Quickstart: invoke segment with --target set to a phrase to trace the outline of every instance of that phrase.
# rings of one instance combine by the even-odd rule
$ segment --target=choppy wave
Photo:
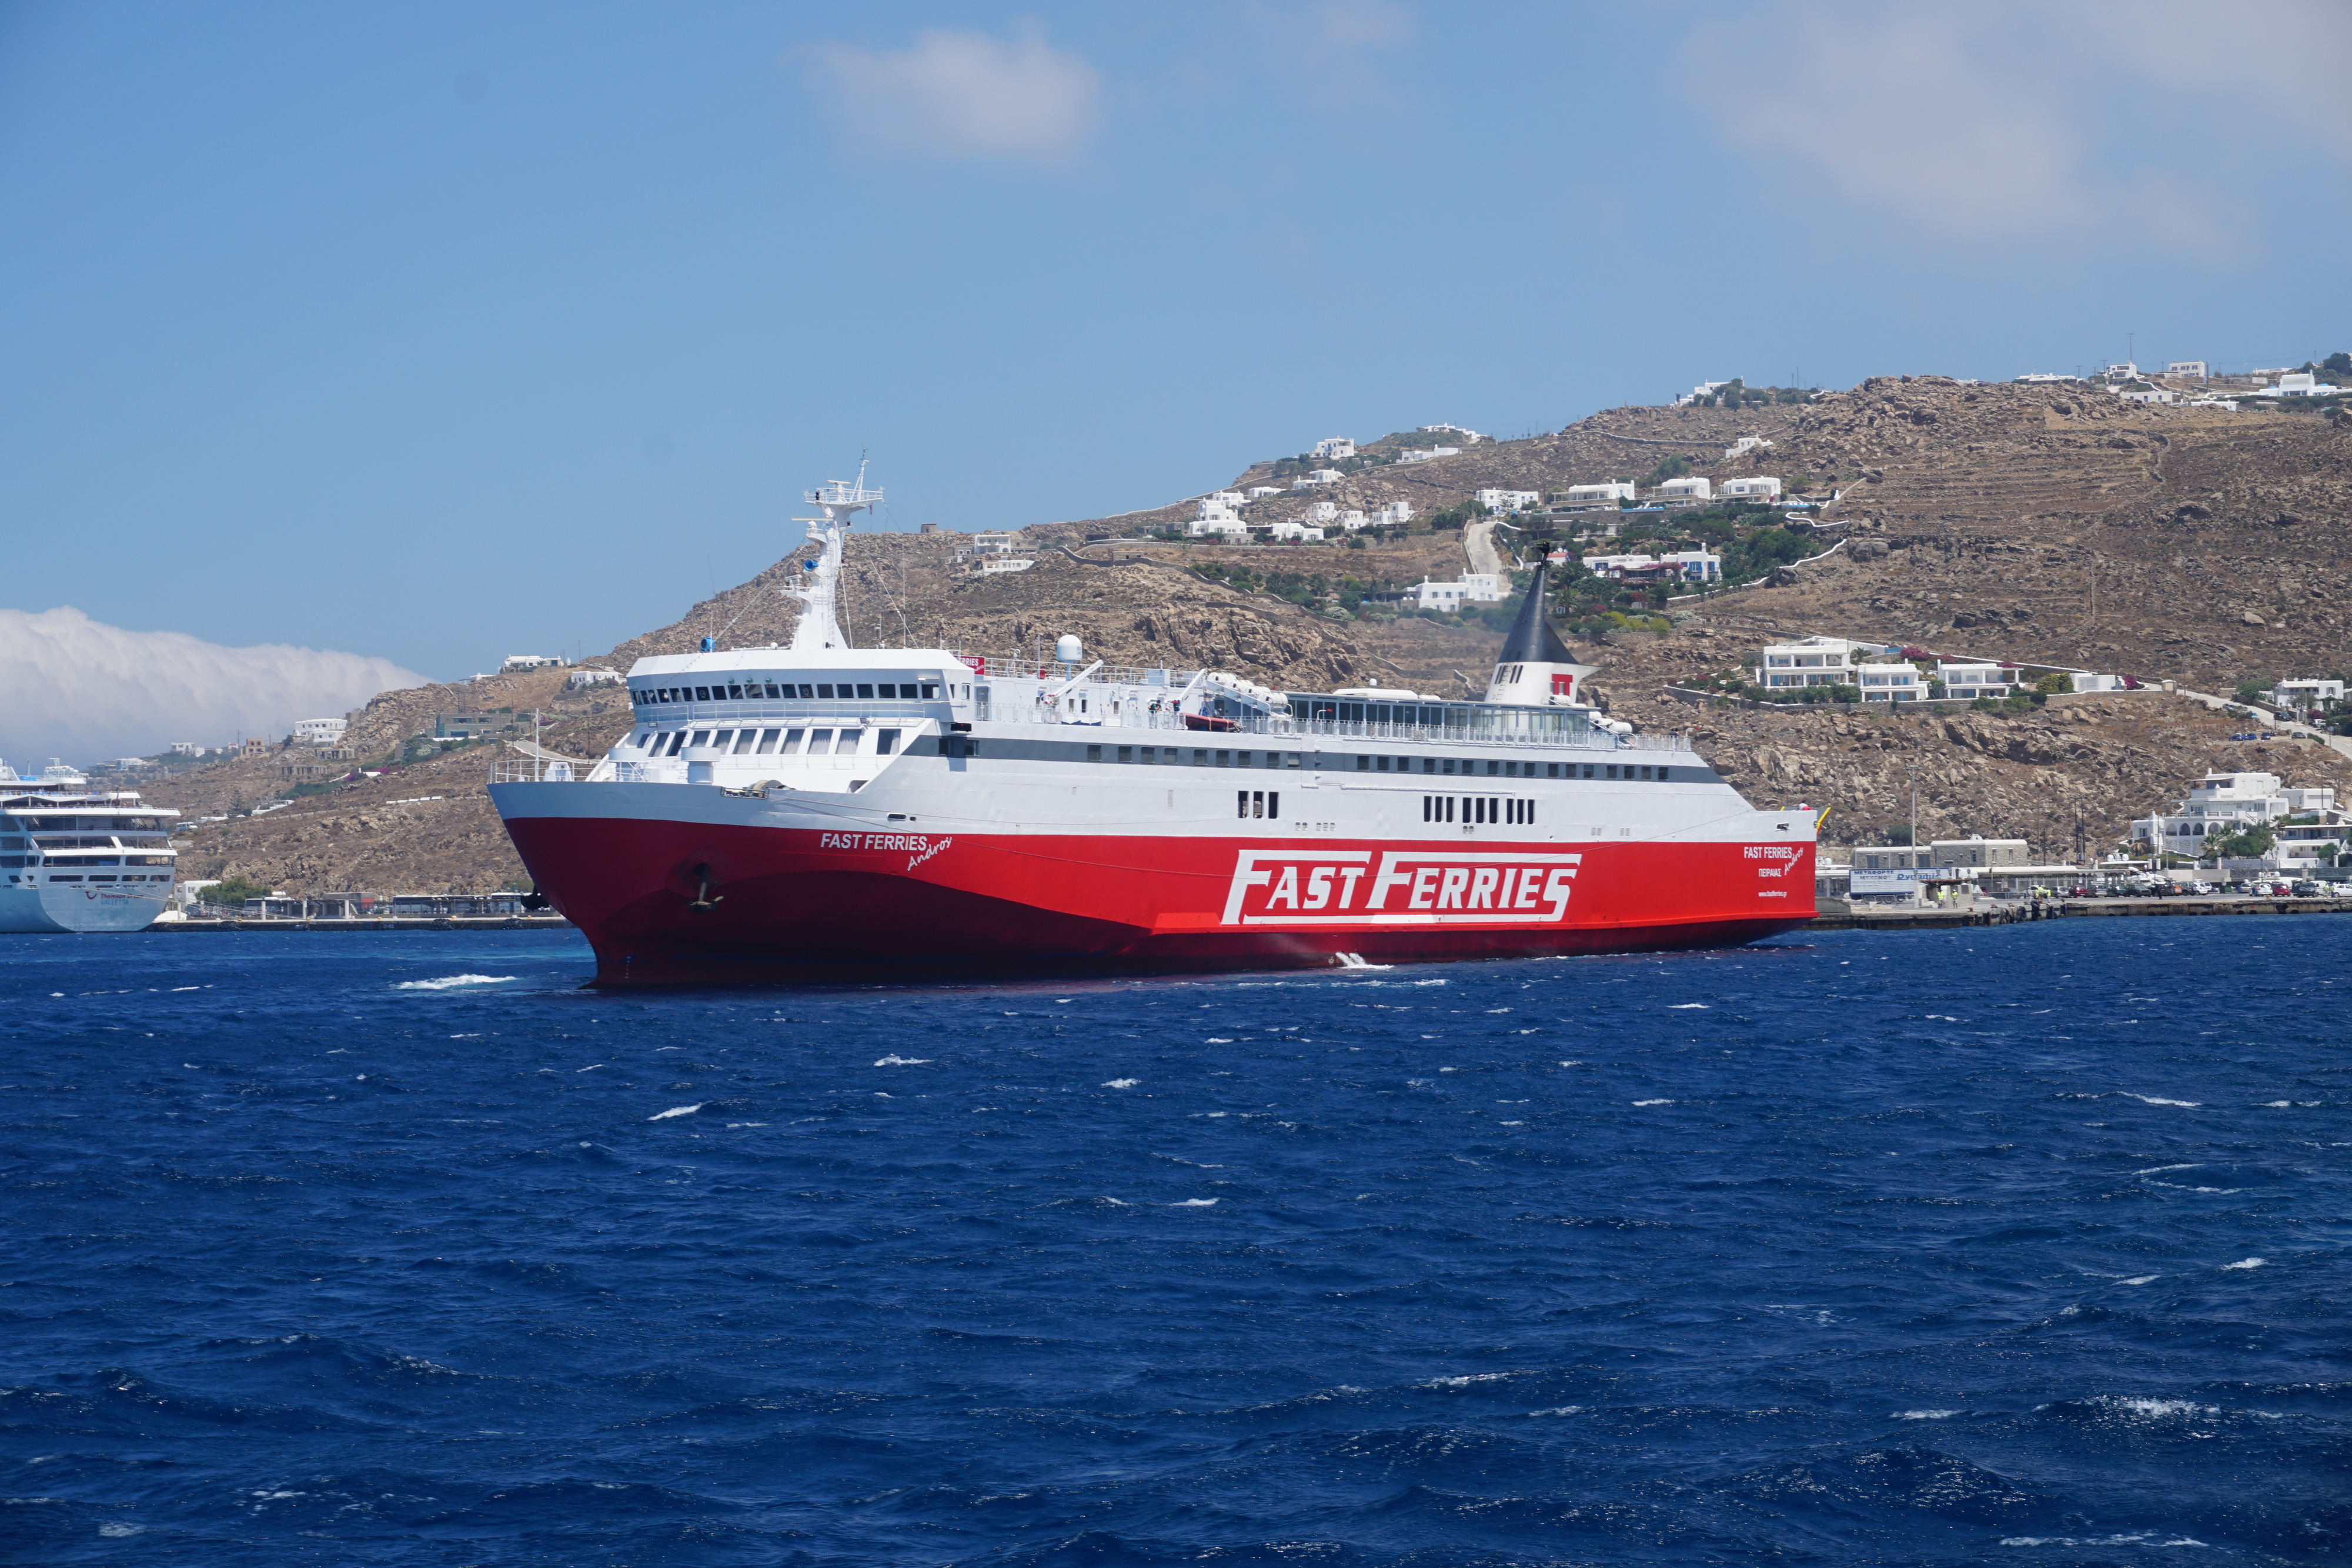
[[[2324,1242],[2340,1216],[2340,1151],[2271,1102],[2331,1095],[2341,1051],[2315,980],[2347,968],[2352,921],[2263,948],[2256,922],[2166,922],[2161,962],[2127,920],[1897,934],[1843,933],[1723,953],[1002,988],[591,992],[577,941],[527,933],[0,942],[0,1104],[9,1147],[0,1340],[1,1555],[43,1563],[902,1563],[1095,1568],[1134,1563],[1493,1568],[1507,1563],[2319,1562],[2346,1538],[2340,1458],[2352,1445],[2352,1384],[2332,1378],[2352,1260]],[[2107,1016],[2085,977],[2154,973],[2131,1012],[2167,1019],[2162,1041]]]

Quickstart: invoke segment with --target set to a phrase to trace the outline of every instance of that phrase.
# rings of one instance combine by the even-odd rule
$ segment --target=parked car
[[[2292,892],[2294,896],[2305,897],[2317,897],[2326,895],[2326,889],[2318,882],[2308,880],[2302,880],[2292,883]]]

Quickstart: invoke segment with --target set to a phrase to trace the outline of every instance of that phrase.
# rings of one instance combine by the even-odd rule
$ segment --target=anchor
[[[697,897],[689,902],[687,907],[690,912],[708,913],[713,910],[718,903],[723,901],[724,894],[715,897],[710,894],[710,868],[705,863],[693,867],[693,873],[699,883]]]

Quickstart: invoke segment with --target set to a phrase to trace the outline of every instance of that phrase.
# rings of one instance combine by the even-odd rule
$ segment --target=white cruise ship
[[[178,810],[146,805],[135,790],[92,789],[86,776],[54,758],[37,778],[23,777],[0,762],[0,933],[115,932],[142,930],[170,905],[177,855],[167,841]]]

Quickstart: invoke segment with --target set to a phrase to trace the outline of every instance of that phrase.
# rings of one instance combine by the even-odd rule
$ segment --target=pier
[[[1997,925],[2049,919],[2116,917],[2352,914],[2352,898],[2308,898],[2268,896],[2188,895],[2177,897],[2072,898],[1980,904],[1973,906],[1942,907],[1932,905],[1821,914],[1807,927],[1815,930],[1913,930]]]

